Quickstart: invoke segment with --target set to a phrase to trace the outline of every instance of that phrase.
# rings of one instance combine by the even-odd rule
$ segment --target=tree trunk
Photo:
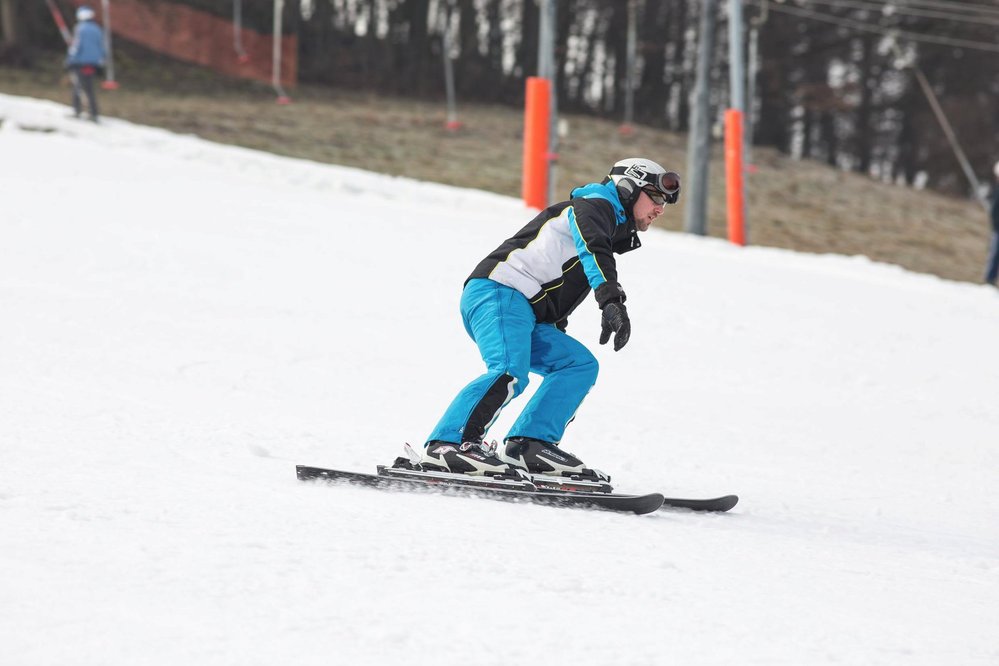
[[[760,112],[754,132],[757,145],[771,146],[785,153],[790,153],[791,135],[789,130],[792,124],[791,107],[787,92],[792,86],[790,79],[787,44],[792,43],[794,33],[793,24],[783,20],[783,17],[772,17],[762,27],[760,34],[760,52],[761,64],[758,83],[760,104]]]
[[[872,162],[873,138],[872,116],[873,108],[873,93],[878,84],[877,78],[873,66],[874,37],[865,35],[862,39],[862,58],[859,64],[860,76],[860,100],[856,110],[854,123],[855,143],[855,171],[865,174],[869,172]]]
[[[897,137],[898,153],[895,157],[892,171],[893,175],[893,180],[897,180],[901,176],[907,185],[912,185],[918,170],[916,145],[918,140],[917,133],[913,120],[913,114],[905,112],[902,116],[901,127]]]
[[[15,49],[20,45],[18,25],[18,8],[19,0],[0,0],[0,52],[4,52]]]
[[[454,61],[457,92],[477,101],[490,101],[489,96],[483,93],[483,86],[489,85],[485,68],[484,60],[480,52],[477,25],[478,12],[474,0],[458,0],[456,10],[459,15],[459,25],[457,39],[459,50],[459,57]]]
[[[565,72],[568,50],[568,41],[570,32],[572,13],[571,0],[556,0],[556,11],[555,58],[557,75],[555,84],[558,91],[558,99],[559,109],[563,108],[563,101],[568,100],[569,92],[569,82]]]
[[[804,107],[801,118],[798,125],[800,129],[802,139],[800,157],[802,159],[809,159],[813,157],[813,118],[814,112],[807,107]]]
[[[613,85],[609,91],[604,87],[605,95],[609,94],[611,99],[604,99],[600,109],[605,113],[610,113],[614,118],[619,118],[624,108],[624,100],[627,94],[628,80],[629,75],[628,66],[627,41],[629,5],[628,0],[612,3],[607,21],[608,29],[603,38],[607,46],[607,55],[613,57],[614,64]]]
[[[673,131],[687,132],[690,113],[690,98],[693,87],[694,68],[686,66],[682,55],[686,48],[685,40],[688,28],[692,25],[688,3],[684,2],[678,6],[671,8],[670,30],[667,34],[667,41],[671,44],[673,51],[670,75],[666,83],[669,89],[664,99],[667,105],[670,99],[676,99],[676,111],[666,117],[666,126]]]
[[[428,58],[430,51],[428,28],[428,22],[429,0],[408,0],[405,6],[404,14],[407,25],[408,38],[404,52],[406,54],[405,63],[408,70],[404,79],[408,91],[421,95],[425,94],[428,88]]]
[[[839,144],[836,127],[835,116],[835,111],[827,109],[822,112],[820,119],[823,141],[826,151],[826,163],[830,166],[837,167],[837,159],[839,151]]]

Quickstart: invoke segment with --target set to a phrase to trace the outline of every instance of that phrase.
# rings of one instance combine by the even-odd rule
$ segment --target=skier
[[[105,60],[104,36],[101,27],[94,22],[95,14],[90,7],[83,5],[78,8],[76,14],[77,23],[74,29],[73,39],[69,46],[64,66],[69,72],[73,88],[72,99],[75,117],[79,117],[82,112],[81,93],[86,96],[90,118],[94,122],[98,122],[98,109],[93,79],[104,66]]]
[[[994,184],[990,196],[991,200],[990,207],[990,220],[992,232],[984,278],[984,282],[993,286],[999,286],[997,282],[999,275],[999,161],[994,166]]]
[[[613,334],[615,352],[621,350],[629,340],[631,328],[614,256],[641,247],[637,233],[646,231],[664,211],[665,204],[676,204],[680,190],[679,175],[646,158],[629,158],[617,162],[602,181],[573,189],[568,200],[548,207],[482,261],[465,282],[460,307],[465,329],[478,347],[488,370],[461,390],[441,418],[424,447],[421,464],[426,469],[478,475],[501,473],[517,468],[530,472],[555,475],[578,474],[606,479],[600,472],[585,474],[583,461],[558,447],[566,427],[597,378],[598,362],[585,346],[565,333],[568,317],[592,289],[602,314],[600,344],[606,344]],[[504,406],[527,387],[529,370],[544,377],[542,383],[511,428],[502,447],[483,439]]]

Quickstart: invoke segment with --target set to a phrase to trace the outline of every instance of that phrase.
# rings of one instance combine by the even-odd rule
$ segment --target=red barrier
[[[233,22],[187,6],[162,0],[151,2],[147,0],[113,0],[114,23],[113,30],[115,38],[121,37],[182,61],[208,67],[227,75],[258,80],[267,83],[272,83],[272,37],[244,28],[241,32],[241,41],[248,59],[238,59],[233,46]],[[281,41],[281,62],[280,81],[283,86],[293,87],[297,84],[298,54],[298,40],[295,34],[285,34]],[[74,7],[85,4],[84,0],[70,0]],[[99,4],[89,0],[89,5]]]
[[[736,109],[728,109],[725,114],[725,154],[728,237],[731,242],[741,246],[745,246],[744,203],[743,164],[743,119],[742,112]]]
[[[550,80],[539,77],[528,77],[526,84],[524,143],[523,160],[523,198],[526,205],[533,208],[542,209],[548,205],[547,198],[548,161],[550,114]]]

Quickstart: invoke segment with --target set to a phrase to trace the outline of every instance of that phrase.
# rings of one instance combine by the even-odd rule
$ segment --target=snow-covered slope
[[[696,496],[738,492],[743,500],[730,515],[662,514],[640,517],[299,483],[294,463],[370,471],[400,454],[402,442],[421,443],[456,390],[481,370],[456,314],[461,283],[476,262],[531,215],[519,202],[494,195],[266,155],[111,120],[98,127],[69,119],[63,106],[0,95],[0,656],[2,664],[510,664],[999,664],[999,452],[999,294],[987,287],[948,282],[858,258],[806,255],[653,231],[619,265],[633,323],[632,342],[618,354],[596,344],[600,321],[591,301],[574,316],[568,331],[596,350],[602,374],[563,444],[614,476],[618,489]],[[489,434],[500,439],[525,398],[519,399]]]

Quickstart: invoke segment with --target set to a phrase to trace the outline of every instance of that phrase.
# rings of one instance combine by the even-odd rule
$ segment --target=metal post
[[[687,175],[684,228],[686,232],[704,236],[707,232],[708,194],[708,181],[710,161],[710,117],[709,89],[716,22],[716,0],[701,0],[695,86],[693,94],[691,119],[688,138]]]
[[[457,118],[453,65],[451,58],[451,46],[450,33],[452,13],[450,3],[445,13],[445,23],[442,33],[442,44],[447,110],[446,122],[445,126],[447,130],[454,131],[460,128],[460,123]]]
[[[973,194],[988,211],[989,205],[981,196],[981,185],[963,150],[960,145],[954,132],[928,81],[918,65],[912,64],[912,68],[921,87],[928,100],[935,115],[972,189]]]
[[[248,62],[249,58],[243,46],[241,37],[242,29],[242,0],[234,0],[233,11],[233,27],[234,49],[237,55],[237,61],[242,64]]]
[[[113,52],[110,6],[109,0],[102,0],[102,7],[105,51],[107,56],[105,81],[102,84],[102,88],[108,90],[116,90],[119,86],[115,79]]]
[[[766,21],[768,17],[768,0],[761,0],[758,13],[751,18],[749,34],[749,62],[748,67],[746,108],[744,118],[744,132],[745,146],[744,153],[747,164],[752,163],[752,150],[755,121],[754,117],[756,94],[756,81],[759,70],[759,29]]]
[[[922,71],[913,59],[907,58],[896,41],[891,46],[896,58],[896,67],[900,69],[908,68],[912,69],[919,84],[930,105],[932,110],[946,137],[972,189],[973,195],[988,211],[990,204],[986,199],[982,198],[981,185],[960,145],[954,132],[931,86]]]
[[[538,54],[537,65],[537,76],[547,78],[549,73],[549,59],[551,48],[549,41],[551,37],[551,33],[553,29],[549,21],[549,15],[547,9],[550,3],[549,0],[537,0],[539,12]]]
[[[283,0],[274,0],[274,13],[272,47],[272,85],[278,96],[276,102],[283,105],[290,103],[290,99],[281,86],[282,37],[283,29]]]
[[[753,116],[755,98],[756,78],[758,70],[758,27],[754,19],[749,29],[748,66],[746,101],[746,107],[744,115],[744,156],[747,163],[751,163],[754,125]]]
[[[623,135],[628,135],[633,132],[634,106],[634,93],[636,85],[635,81],[637,41],[637,0],[628,0],[628,21],[626,45],[626,66],[625,83],[624,118],[620,130]]]
[[[557,65],[555,55],[557,8],[557,0],[539,0],[539,38],[538,61],[538,76],[550,80],[550,118],[548,164],[548,202],[553,202],[557,176],[558,142],[558,124],[556,82],[557,78]]]
[[[745,113],[745,66],[743,52],[743,37],[742,33],[743,23],[742,0],[729,0],[729,42],[731,107]]]
[[[557,93],[558,67],[556,55],[557,31],[557,0],[549,0],[549,21],[551,26],[550,33],[549,78],[551,83],[550,96],[551,119],[549,137],[550,142],[549,151],[549,202],[556,200],[555,192],[557,184],[558,174],[559,142],[558,119],[558,98]]]

